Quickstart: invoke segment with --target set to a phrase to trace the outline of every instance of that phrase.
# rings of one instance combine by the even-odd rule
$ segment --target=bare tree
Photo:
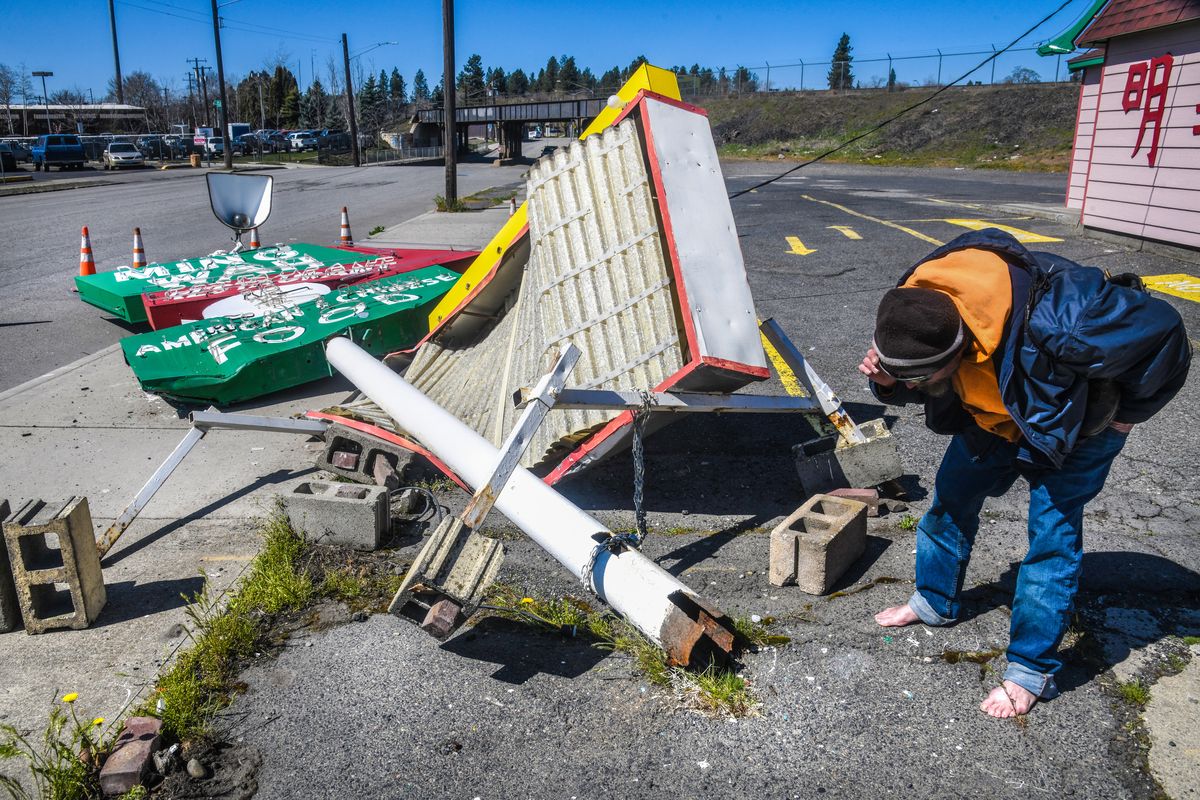
[[[14,133],[14,126],[11,111],[11,104],[16,94],[19,81],[17,71],[5,64],[0,64],[0,102],[4,107],[10,136]]]

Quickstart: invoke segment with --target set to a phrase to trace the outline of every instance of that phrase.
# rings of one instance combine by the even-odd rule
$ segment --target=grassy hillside
[[[830,158],[842,162],[926,166],[955,166],[1063,171],[1069,166],[1079,87],[1068,84],[956,87]],[[909,105],[930,96],[935,90],[914,88],[890,93],[885,90],[860,90],[838,95],[826,92],[774,93],[702,101],[708,112],[722,157],[798,159],[815,155],[871,127]]]

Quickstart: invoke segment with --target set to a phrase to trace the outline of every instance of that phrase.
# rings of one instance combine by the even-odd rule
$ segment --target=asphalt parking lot
[[[1181,636],[1200,634],[1200,502],[1195,491],[1200,376],[1195,375],[1163,414],[1136,428],[1085,521],[1085,565],[1060,698],[1040,705],[1024,720],[997,721],[979,713],[978,703],[1004,672],[1002,655],[977,663],[960,655],[1004,648],[1016,566],[1024,553],[1026,494],[1019,483],[1007,496],[989,501],[968,576],[965,619],[950,628],[879,629],[872,612],[903,601],[912,591],[914,538],[897,514],[870,521],[868,552],[837,587],[865,590],[819,598],[766,583],[768,531],[803,501],[789,448],[809,435],[807,424],[792,417],[695,415],[656,434],[647,444],[648,555],[731,614],[771,616],[791,643],[745,656],[744,672],[760,705],[757,715],[733,720],[683,710],[677,697],[637,676],[628,659],[522,625],[488,620],[442,644],[388,615],[299,636],[279,655],[247,670],[247,691],[224,720],[224,733],[246,763],[257,763],[258,797],[345,797],[783,797],[1157,797],[1161,780],[1193,779],[1186,752],[1139,721],[1144,711],[1121,697],[1119,682],[1141,679],[1156,694],[1165,663],[1188,654]],[[859,420],[883,416],[901,446],[911,515],[922,513],[945,440],[924,430],[919,408],[885,409],[874,403],[855,367],[870,340],[877,300],[912,262],[966,229],[1000,223],[1037,248],[1142,277],[1197,272],[1193,265],[1084,238],[1067,225],[994,210],[999,203],[1061,201],[1064,176],[892,169],[819,165],[732,201],[759,316],[776,318]],[[615,528],[630,528],[631,463],[622,455],[564,486],[565,494]],[[502,579],[542,596],[584,596],[577,581],[526,540],[511,541]],[[725,165],[730,190],[748,188],[786,165],[741,163]],[[1200,308],[1189,300],[1168,296],[1193,332],[1200,331]],[[774,377],[752,391],[783,393]]]

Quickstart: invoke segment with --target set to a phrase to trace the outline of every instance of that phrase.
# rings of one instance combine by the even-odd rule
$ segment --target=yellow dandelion
[[[70,692],[72,693],[65,694],[62,698],[62,702],[67,703],[72,703],[78,699],[78,692]]]
[[[97,727],[101,725],[105,722],[105,717],[97,717],[92,721],[92,725]]]
[[[533,598],[529,597],[523,597],[520,602],[523,604],[530,604],[534,603],[534,602]]]

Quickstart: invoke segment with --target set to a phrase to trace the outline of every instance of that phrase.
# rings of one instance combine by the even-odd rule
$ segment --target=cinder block
[[[131,717],[125,720],[122,731],[114,744],[114,748],[106,760],[100,772],[101,791],[106,795],[122,795],[142,782],[160,742],[161,721],[151,717]]]
[[[6,543],[1,529],[0,531],[0,633],[5,633],[14,630],[21,625],[21,616]],[[9,505],[7,501],[0,499],[0,528],[2,528],[3,522],[9,515]]]
[[[382,476],[393,475],[397,486],[411,473],[418,468],[414,462],[415,454],[399,446],[334,422],[325,434],[326,447],[316,461],[318,468],[359,483],[374,484],[382,480]]]
[[[106,593],[86,497],[73,497],[63,501],[29,501],[8,517],[3,525],[17,595],[27,633],[34,634],[60,628],[84,629],[97,618],[106,601]]]
[[[858,501],[818,494],[811,498],[771,532],[768,582],[775,586],[796,585],[804,592],[816,595],[824,594],[866,550],[866,505]]]
[[[896,444],[882,419],[874,419],[858,425],[868,440],[864,443],[851,445],[839,435],[828,436],[793,446],[799,477],[805,492],[810,495],[828,492],[833,489],[851,487],[872,487],[901,476],[903,472]]]
[[[322,544],[339,544],[365,550],[373,550],[378,548],[390,525],[388,491],[385,487],[315,481],[300,483],[284,499],[284,509],[295,529],[304,533],[309,539]]]

